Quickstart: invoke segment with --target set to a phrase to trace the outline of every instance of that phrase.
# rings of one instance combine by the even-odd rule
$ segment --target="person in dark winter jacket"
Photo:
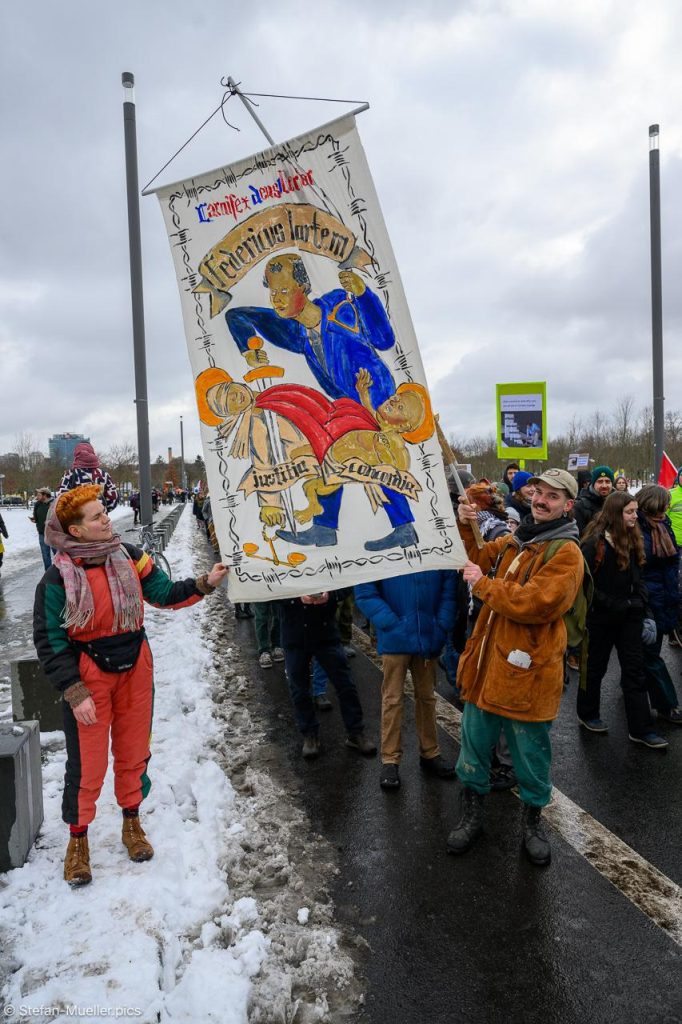
[[[298,728],[304,738],[302,754],[305,759],[316,759],[321,751],[318,720],[313,699],[310,674],[311,660],[315,658],[336,690],[341,716],[347,733],[346,745],[367,756],[375,755],[378,749],[365,735],[362,708],[342,644],[336,618],[337,605],[348,593],[347,588],[333,591],[279,601],[281,645],[284,651],[286,675]]]
[[[38,534],[41,552],[45,569],[49,568],[52,562],[52,552],[49,545],[45,541],[44,534],[46,521],[52,499],[52,495],[49,488],[44,487],[36,489],[36,499],[33,508],[33,514],[30,519],[36,526]]]
[[[381,768],[380,785],[386,789],[397,789],[400,784],[399,770],[402,754],[403,692],[407,670],[411,672],[415,694],[415,715],[419,745],[421,768],[441,778],[454,778],[454,766],[444,761],[440,754],[436,721],[435,679],[438,657],[455,622],[455,595],[456,573],[441,570],[405,574],[380,581],[360,585],[355,588],[356,604],[374,625],[377,635],[377,652],[383,656]]]
[[[515,474],[512,481],[512,486],[511,493],[506,496],[504,503],[507,508],[514,508],[519,514],[521,520],[531,512],[531,503],[534,487],[528,483],[532,478],[531,474],[527,472],[519,470]]]
[[[182,608],[196,603],[222,583],[229,570],[219,564],[200,578],[172,583],[143,550],[123,543],[113,532],[96,485],[88,485],[65,492],[51,508],[46,527],[46,540],[58,553],[37,587],[34,610],[34,641],[41,666],[57,690],[61,691],[67,754],[62,814],[71,831],[64,866],[64,879],[74,887],[92,881],[87,834],[106,773],[110,738],[113,755],[116,799],[123,812],[122,840],[132,861],[149,861],[154,852],[140,825],[138,811],[151,786],[148,774],[153,697],[153,671],[151,654],[144,630],[144,600],[160,608]]]
[[[600,718],[600,689],[614,645],[621,665],[621,680],[630,739],[652,748],[665,748],[669,744],[656,732],[651,716],[644,672],[643,635],[647,613],[647,590],[641,575],[641,568],[645,561],[644,545],[637,520],[637,501],[628,493],[609,494],[600,513],[589,525],[580,545],[594,580],[594,598],[588,617],[589,643],[585,687],[579,686],[577,694],[577,713],[580,724],[592,733],[607,733],[608,727]]]
[[[515,475],[520,469],[518,462],[510,462],[505,468],[502,479],[507,486],[510,494],[513,492],[513,479]]]
[[[608,466],[599,466],[592,471],[590,486],[579,494],[574,507],[574,518],[578,526],[581,538],[589,523],[601,512],[604,502],[613,489],[614,481],[613,471]]]
[[[55,494],[56,499],[67,491],[88,484],[98,485],[102,487],[102,501],[108,514],[119,505],[119,493],[112,479],[108,473],[101,469],[99,459],[92,445],[87,442],[80,442],[74,449],[72,468],[66,471]]]
[[[643,537],[646,560],[643,569],[643,576],[648,592],[648,601],[656,626],[656,636],[653,642],[644,646],[644,669],[652,707],[657,711],[658,717],[677,724],[682,724],[682,716],[675,687],[660,652],[664,635],[674,629],[677,623],[679,599],[679,569],[680,553],[667,511],[670,503],[670,494],[666,488],[653,484],[644,487],[637,495],[639,524]]]
[[[578,496],[582,495],[584,491],[588,489],[591,484],[591,471],[588,469],[579,469],[577,472]]]
[[[668,513],[678,546],[682,546],[682,467],[677,474],[675,484],[670,491],[670,507]],[[680,604],[678,610],[678,619],[676,627],[670,632],[668,638],[671,645],[681,647],[682,643],[682,558],[681,556],[679,577],[680,585]]]

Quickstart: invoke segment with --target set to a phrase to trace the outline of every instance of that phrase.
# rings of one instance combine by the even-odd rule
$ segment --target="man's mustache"
[[[544,505],[539,503],[535,503],[533,507],[539,510],[549,511],[548,507]]]

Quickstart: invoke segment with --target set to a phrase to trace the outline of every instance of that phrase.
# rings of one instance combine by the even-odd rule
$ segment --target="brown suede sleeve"
[[[204,574],[195,580],[195,585],[197,589],[201,594],[206,595],[213,593],[216,589],[216,587],[212,586],[208,583],[208,574]]]
[[[485,575],[495,564],[499,554],[511,538],[511,534],[506,534],[491,542],[485,543],[482,549],[479,549],[471,527],[467,524],[463,524],[458,517],[457,524],[468,558],[480,567]]]
[[[83,682],[79,680],[67,688],[63,693],[64,699],[68,702],[72,709],[77,707],[92,695],[90,691],[85,686]]]

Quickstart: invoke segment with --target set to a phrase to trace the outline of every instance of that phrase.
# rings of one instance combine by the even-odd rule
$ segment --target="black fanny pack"
[[[104,637],[88,642],[71,640],[72,645],[87,655],[95,662],[102,671],[114,673],[120,673],[131,670],[135,665],[138,659],[142,645],[146,637],[145,628],[132,632]]]

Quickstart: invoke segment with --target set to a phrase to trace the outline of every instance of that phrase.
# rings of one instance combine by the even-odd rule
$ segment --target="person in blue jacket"
[[[648,605],[655,621],[656,635],[651,644],[645,641],[643,649],[645,679],[652,708],[656,711],[658,718],[682,726],[682,714],[674,684],[661,653],[663,637],[673,629],[677,622],[679,599],[679,571],[680,553],[667,511],[670,503],[670,494],[666,488],[652,484],[644,487],[637,493],[638,519],[643,538],[646,561],[641,571],[648,593]]]
[[[397,392],[392,374],[377,352],[394,348],[395,336],[383,304],[356,273],[346,270],[339,273],[341,287],[313,300],[308,297],[312,286],[303,260],[295,253],[284,253],[269,260],[265,269],[264,284],[269,290],[272,309],[256,307],[237,307],[224,313],[228,329],[249,366],[255,368],[270,362],[263,348],[250,348],[251,339],[257,336],[278,347],[304,356],[311,372],[325,393],[332,399],[349,398],[361,402],[356,380],[361,369],[367,370],[371,378],[369,397],[374,410]],[[312,546],[335,546],[343,488],[338,488],[334,493],[318,498],[324,512],[314,516],[311,528],[295,533],[278,529],[278,536],[287,542]],[[366,543],[367,550],[380,550],[415,545],[418,539],[413,523],[414,517],[405,496],[387,488],[382,488],[388,501],[383,505],[392,529],[386,536]]]
[[[411,671],[415,698],[415,715],[420,755],[420,765],[424,770],[441,778],[455,778],[455,767],[440,756],[436,718],[435,677],[439,655],[454,624],[456,605],[456,575],[454,571],[435,570],[402,575],[357,586],[355,590],[356,604],[374,625],[377,635],[377,652],[383,656],[381,735],[381,763],[380,786],[385,789],[397,789],[400,785],[399,766],[402,755],[403,690],[407,671]]]

